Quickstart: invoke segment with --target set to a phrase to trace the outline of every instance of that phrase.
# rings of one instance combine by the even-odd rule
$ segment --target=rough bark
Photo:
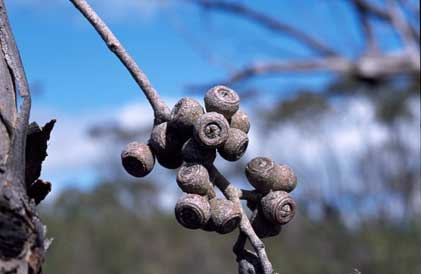
[[[54,124],[53,120],[41,129],[35,124],[29,125],[29,116],[31,101],[28,84],[17,47],[10,26],[4,1],[0,0],[0,273],[30,274],[41,273],[45,252],[49,242],[45,237],[46,230],[37,215],[35,205],[45,197],[51,187],[49,183],[38,179],[41,169],[41,165],[46,156],[47,142]],[[18,95],[22,99],[19,107],[17,99]]]

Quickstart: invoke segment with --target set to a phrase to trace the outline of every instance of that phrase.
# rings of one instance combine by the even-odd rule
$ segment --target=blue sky
[[[45,10],[38,7],[27,7],[31,4],[10,5],[9,12],[15,34],[24,62],[30,83],[40,83],[43,93],[34,97],[34,109],[47,105],[67,112],[82,111],[92,108],[110,107],[136,100],[144,100],[138,88],[125,69],[109,51],[91,27],[68,2],[61,5],[46,4]],[[155,86],[165,96],[175,96],[179,94],[183,85],[195,75],[196,79],[208,79],[218,74],[216,70],[206,64],[205,60],[199,58],[174,30],[167,20],[160,20],[165,11],[158,11],[145,15],[147,18],[133,19],[129,16],[143,16],[142,10],[137,13],[127,12],[128,20],[124,20],[120,15],[113,16],[112,12],[102,10],[110,26],[129,51],[148,75]]]
[[[52,117],[58,120],[49,148],[49,153],[42,176],[53,183],[55,192],[67,186],[89,187],[109,164],[119,162],[120,148],[111,143],[101,143],[88,137],[86,133],[92,125],[115,121],[128,128],[144,127],[152,124],[152,113],[143,95],[128,73],[87,22],[67,0],[6,0],[10,18],[29,80],[34,89],[32,119],[43,123]],[[280,59],[307,56],[311,53],[292,40],[281,37],[238,19],[223,15],[209,14],[192,7],[175,5],[174,1],[104,0],[89,0],[148,76],[156,88],[172,106],[178,97],[186,96],[186,84],[205,83],[220,79],[232,68],[237,68],[252,60]],[[258,125],[250,131],[250,151],[244,156],[248,159],[260,153],[292,165],[303,178],[311,181],[317,170],[328,168],[313,163],[324,164],[322,150],[326,143],[335,147],[338,159],[342,161],[345,174],[353,173],[353,168],[349,163],[361,156],[367,136],[374,142],[383,142],[386,130],[375,122],[371,105],[367,102],[357,100],[347,107],[320,123],[320,128],[313,138],[304,129],[290,126],[277,130],[269,136],[258,136]],[[355,25],[355,15],[347,9],[346,1],[249,1],[243,2],[305,29],[311,26],[311,32],[322,40],[332,41],[336,48],[348,56],[354,56],[362,46],[359,32]],[[310,75],[287,75],[258,82],[254,85],[263,85],[267,88],[276,87],[274,91],[286,93],[300,86],[321,87],[328,77],[324,74]],[[376,26],[382,38],[384,48],[393,49],[400,46],[395,36],[381,24]],[[329,180],[327,174],[316,187],[329,190]],[[409,125],[411,136],[419,141],[419,130],[415,130]],[[172,190],[162,192],[168,202],[173,194]],[[419,144],[408,141],[410,146],[419,150]],[[160,169],[154,174],[168,174]],[[419,109],[419,102],[412,108]]]
[[[293,41],[276,36],[253,25],[224,15],[210,15],[185,5],[176,6],[175,1],[119,1],[113,0],[101,1],[90,1],[147,74],[156,88],[165,96],[180,97],[185,91],[184,86],[191,83],[202,83],[222,78],[228,70],[222,66],[211,64],[202,55],[215,52],[220,63],[228,63],[234,67],[238,67],[250,59],[264,60],[273,57],[273,51],[278,58],[292,55],[305,56],[308,52]],[[9,14],[30,82],[36,86],[41,86],[43,92],[34,98],[34,109],[47,106],[67,112],[84,111],[94,108],[112,107],[116,105],[143,99],[138,88],[120,63],[108,50],[91,27],[68,1],[36,0],[8,0]],[[254,1],[245,1],[274,16],[278,16],[303,28],[314,22],[313,27],[320,30],[318,36],[322,39],[335,39],[338,26],[327,28],[324,15],[330,12],[331,4],[311,5],[312,9],[307,10],[292,1],[287,5],[269,1],[256,5]],[[303,83],[322,83],[322,78],[296,77],[290,76],[276,79],[279,83],[287,85],[299,85]],[[343,4],[334,4],[339,12],[344,14],[343,24],[347,26],[352,26],[353,15],[346,11]],[[358,32],[351,27],[349,39],[358,46]],[[294,20],[298,15],[302,16],[305,20]],[[344,48],[344,41],[336,46]]]

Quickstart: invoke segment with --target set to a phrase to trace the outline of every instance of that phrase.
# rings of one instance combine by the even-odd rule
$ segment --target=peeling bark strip
[[[47,142],[55,122],[54,120],[46,124],[42,129],[36,123],[29,125],[29,116],[31,101],[28,84],[17,47],[10,27],[5,6],[4,0],[0,0],[0,273],[17,274],[35,274],[40,273],[48,241],[45,237],[45,229],[37,215],[35,205],[45,198],[51,188],[51,184],[38,179],[40,175],[42,163],[46,156]],[[22,98],[21,106],[17,105],[17,95]]]

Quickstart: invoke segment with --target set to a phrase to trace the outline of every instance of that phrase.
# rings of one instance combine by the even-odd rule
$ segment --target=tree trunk
[[[41,267],[49,241],[45,237],[45,228],[42,224],[36,212],[36,205],[44,198],[51,188],[51,184],[38,179],[40,174],[42,161],[46,158],[47,142],[55,121],[51,121],[41,128],[35,123],[29,125],[29,116],[31,101],[28,85],[21,61],[9,23],[4,1],[0,0],[0,273],[33,274],[42,272]]]

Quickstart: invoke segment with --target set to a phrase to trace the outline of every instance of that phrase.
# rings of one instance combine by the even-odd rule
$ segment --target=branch
[[[196,0],[188,0],[207,9],[220,10],[220,11],[233,14],[237,16],[245,18],[272,31],[282,34],[288,35],[320,54],[325,56],[338,55],[335,49],[332,48],[320,41],[316,38],[290,25],[280,21],[274,18],[238,3],[222,1]]]
[[[364,0],[351,0],[355,3],[353,4],[358,6],[360,10],[362,10],[368,14],[372,14],[371,15],[389,23],[393,26],[393,15],[387,10],[381,8],[368,1]],[[414,39],[419,39],[419,34],[416,30],[416,29],[411,26],[409,26],[411,35]],[[399,33],[398,29],[395,30]]]
[[[402,15],[402,13],[397,3],[393,0],[388,0],[388,13],[390,17],[391,22],[394,27],[399,35],[401,39],[404,44],[410,51],[415,52],[419,51],[417,41],[415,41],[411,27],[409,24]]]
[[[119,59],[127,69],[144,93],[152,107],[155,115],[155,123],[159,124],[160,123],[169,120],[170,110],[154,88],[145,73],[141,69],[112,32],[103,21],[85,0],[69,0],[82,14],[87,19],[102,38],[108,47]]]
[[[319,72],[333,72],[345,74],[361,79],[380,79],[402,75],[412,75],[420,73],[420,63],[419,52],[398,52],[394,53],[377,55],[369,55],[363,56],[354,62],[341,57],[332,57],[303,60],[279,61],[246,65],[244,68],[240,69],[229,77],[217,82],[228,86],[236,84],[261,76],[265,76],[275,74]],[[214,82],[201,85],[192,85],[187,88],[191,89],[204,89],[214,85]]]
[[[212,166],[209,170],[210,177],[214,179],[215,185],[219,188],[226,198],[230,200],[236,204],[240,209],[242,216],[240,224],[240,232],[246,235],[256,252],[260,262],[264,274],[272,274],[273,272],[272,264],[270,262],[266,253],[264,244],[256,234],[253,229],[250,222],[243,209],[241,205],[240,198],[241,191],[233,185],[219,172],[215,166]],[[238,248],[238,244],[234,245]]]
[[[256,202],[262,198],[262,194],[261,194],[254,190],[247,190],[239,189],[239,199],[248,201],[252,202]]]
[[[355,5],[359,7],[357,8],[367,13],[369,13],[378,18],[386,21],[390,21],[390,16],[388,12],[365,0],[352,0]]]
[[[379,48],[376,40],[374,31],[369,19],[369,13],[366,8],[362,5],[361,6],[361,1],[357,0],[353,0],[352,3],[354,5],[360,19],[362,31],[363,31],[366,44],[365,53],[368,54],[374,54],[379,53]]]
[[[350,70],[353,67],[351,62],[341,57],[327,57],[325,58],[319,58],[302,60],[280,61],[276,61],[264,63],[256,63],[247,65],[233,73],[231,76],[226,79],[218,81],[218,84],[229,86],[260,76],[273,74],[290,73],[313,72],[329,71],[338,72],[342,72]],[[199,85],[192,85],[188,86],[188,89],[206,89],[215,85],[215,82]]]
[[[343,71],[350,68],[350,62],[345,59],[341,57],[332,57],[328,58],[322,58],[302,60],[292,61],[284,61],[265,63],[255,64],[249,65],[235,73],[229,78],[228,83],[235,83],[256,75],[268,74],[275,73],[289,73],[315,71]]]

